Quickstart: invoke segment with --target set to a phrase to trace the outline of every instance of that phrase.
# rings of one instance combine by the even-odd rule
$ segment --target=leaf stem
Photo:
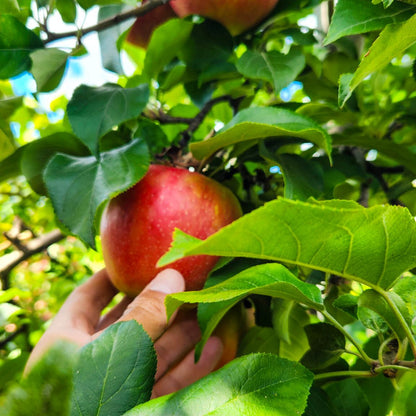
[[[363,359],[369,366],[373,366],[376,362],[376,361],[369,357],[359,344],[345,329],[328,311],[324,310],[320,312],[338,329],[338,330],[342,332],[345,336],[355,347],[358,351],[361,359]]]
[[[374,373],[368,370],[369,371],[351,371],[345,370],[347,371],[339,371],[317,374],[314,376],[314,380],[322,380],[327,378],[342,377],[374,377]]]
[[[374,368],[374,372],[376,373],[380,373],[385,371],[386,370],[394,369],[396,370],[415,371],[414,368],[409,367],[405,366],[397,365],[384,365]]]
[[[405,332],[411,347],[414,356],[416,359],[416,341],[410,328],[402,314],[395,303],[391,299],[387,291],[385,291],[379,288],[376,288],[379,294],[383,296],[386,301],[391,309],[398,319],[401,325]]]

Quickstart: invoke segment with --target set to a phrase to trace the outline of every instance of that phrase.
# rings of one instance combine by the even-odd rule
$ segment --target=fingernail
[[[178,292],[181,292],[185,290],[185,284],[183,276],[180,273],[173,269],[166,269],[161,272],[148,284],[147,289],[157,291],[166,294],[170,294]]]

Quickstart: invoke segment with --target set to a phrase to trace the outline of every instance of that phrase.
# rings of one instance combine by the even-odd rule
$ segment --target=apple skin
[[[183,18],[189,15],[195,14],[210,18],[219,22],[225,26],[234,37],[261,22],[272,10],[279,0],[171,0],[170,4],[172,8],[179,17]]]
[[[138,17],[128,32],[126,40],[130,43],[147,50],[147,48],[154,30],[159,26],[170,19],[177,16],[171,7],[169,3],[168,4],[162,5],[153,9],[149,12],[142,16]],[[148,1],[144,0],[141,4],[144,4]]]
[[[171,244],[173,231],[177,228],[199,239],[204,239],[238,218],[242,215],[241,207],[237,199],[230,190],[217,182],[201,174],[184,169],[159,165],[151,165],[145,176],[133,187],[111,200],[103,213],[100,226],[101,241],[104,260],[110,279],[116,288],[130,296],[136,296],[163,268],[157,268],[156,263],[163,254],[167,252]],[[174,268],[184,275],[187,290],[198,290],[202,288],[210,271],[216,264],[218,257],[201,255],[183,258],[165,267]]]
[[[242,303],[239,303],[229,310],[221,320],[215,329],[212,335],[219,337],[221,339],[223,346],[223,353],[214,370],[217,370],[234,359],[237,355],[240,342],[247,330],[254,325],[253,319],[253,311],[249,309],[246,309]]]

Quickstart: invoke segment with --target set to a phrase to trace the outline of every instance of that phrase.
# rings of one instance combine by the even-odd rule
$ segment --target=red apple
[[[137,18],[128,33],[126,40],[130,43],[140,47],[146,49],[150,41],[151,36],[156,28],[173,17],[177,17],[169,4],[163,5],[153,9],[144,15]],[[142,4],[146,3],[148,0],[144,0]]]
[[[233,36],[237,35],[256,25],[268,15],[279,0],[171,0],[170,4],[178,16],[182,18],[194,14],[200,15],[217,21],[224,25]]]
[[[131,296],[138,294],[163,268],[157,268],[156,264],[159,259],[170,247],[175,227],[199,239],[204,239],[241,216],[241,208],[237,199],[228,188],[201,174],[184,169],[159,165],[152,165],[144,177],[133,187],[111,200],[103,214],[101,222],[101,238],[104,260],[110,277],[115,287]],[[186,257],[168,265],[184,275],[187,290],[198,290],[202,288],[209,273],[218,260],[215,256],[201,256]]]
[[[247,312],[242,304],[237,304],[225,314],[225,315],[214,330],[213,334],[221,339],[223,346],[223,353],[214,370],[217,370],[229,362],[236,358],[240,341],[243,335],[248,328],[247,317]]]

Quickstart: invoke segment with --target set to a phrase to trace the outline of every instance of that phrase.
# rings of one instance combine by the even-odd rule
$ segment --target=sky
[[[42,109],[50,114],[50,103],[58,97],[64,95],[70,98],[76,87],[83,83],[92,86],[98,86],[108,82],[116,82],[118,77],[113,73],[104,69],[101,63],[101,58],[97,33],[92,33],[83,37],[83,43],[89,53],[80,57],[73,57],[69,58],[66,68],[65,75],[58,88],[48,93],[39,93],[38,100]],[[36,83],[31,74],[26,72],[11,80],[14,91],[16,95],[29,95],[36,91]],[[50,17],[49,24],[50,30],[57,32],[62,32],[75,29],[75,25],[66,25],[60,18],[59,14],[54,14]],[[98,7],[94,7],[84,15],[82,8],[80,15],[83,21],[85,16],[84,28],[96,24],[98,12]],[[48,44],[48,47],[58,47],[64,50],[70,51],[74,46],[74,38],[64,39]],[[78,24],[81,25],[81,19],[79,19]]]

